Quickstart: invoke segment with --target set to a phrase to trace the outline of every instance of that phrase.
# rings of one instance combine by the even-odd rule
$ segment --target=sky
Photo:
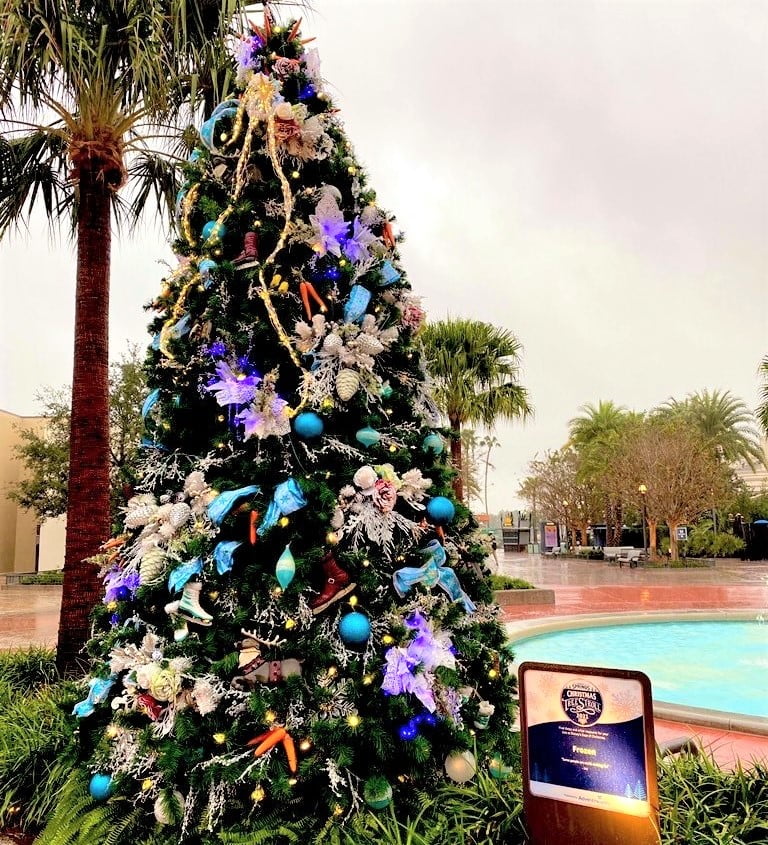
[[[768,350],[768,5],[760,0],[502,0],[471,3],[448,0],[314,0],[314,11],[304,15],[304,36],[316,35],[324,72],[350,138],[383,207],[395,213],[406,240],[401,249],[403,266],[432,319],[463,315],[512,330],[523,345],[521,375],[536,413],[531,421],[497,426],[488,507],[493,512],[522,506],[516,492],[530,460],[564,444],[569,422],[584,404],[609,399],[629,409],[643,410],[703,388],[728,390],[754,408],[759,396],[758,365]],[[23,415],[39,411],[34,395],[45,385],[58,386],[71,382],[75,260],[70,243],[51,239],[42,225],[32,225],[28,234],[9,236],[0,244],[0,408]],[[146,343],[144,303],[155,295],[171,252],[161,224],[149,223],[132,238],[122,235],[114,245],[110,324],[112,357],[119,357],[128,341]]]

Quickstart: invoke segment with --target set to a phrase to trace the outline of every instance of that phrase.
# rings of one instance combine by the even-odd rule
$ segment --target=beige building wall
[[[35,572],[38,558],[38,523],[34,512],[21,509],[8,496],[9,488],[23,477],[24,465],[15,457],[14,447],[20,443],[19,428],[43,429],[46,421],[41,417],[24,417],[0,410],[0,572]],[[49,526],[47,522],[41,529],[42,536],[46,538],[44,543],[46,568],[60,568],[63,564],[64,534],[60,524]],[[49,523],[60,522],[52,519]]]
[[[768,492],[768,470],[765,466],[757,467],[755,471],[751,470],[745,461],[735,466],[735,471],[739,478],[744,481],[751,492],[755,493]],[[768,465],[768,438],[762,438],[761,443],[763,450],[764,460]]]

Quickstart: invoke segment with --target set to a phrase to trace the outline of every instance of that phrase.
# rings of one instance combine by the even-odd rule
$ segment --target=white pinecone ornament
[[[161,549],[156,547],[146,550],[141,559],[139,570],[142,585],[151,584],[156,582],[162,578],[165,569],[166,553]]]
[[[172,506],[169,513],[168,520],[171,526],[176,529],[180,528],[188,522],[192,512],[190,506],[184,502],[179,502]]]
[[[323,351],[330,354],[334,354],[339,352],[343,346],[343,341],[341,337],[335,333],[331,333],[324,338],[323,345]]]
[[[369,334],[362,333],[355,339],[357,349],[360,353],[372,356],[378,355],[380,353],[384,350],[383,344],[375,337]]]
[[[125,519],[125,527],[129,529],[134,529],[146,525],[154,519],[158,510],[157,504],[141,503],[128,508]]]
[[[355,370],[347,369],[341,369],[336,378],[335,385],[338,396],[342,401],[346,401],[352,398],[360,386],[360,379],[358,374]]]

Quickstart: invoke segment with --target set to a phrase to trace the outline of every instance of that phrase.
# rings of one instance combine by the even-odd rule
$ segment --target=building
[[[0,573],[31,572],[63,568],[66,517],[47,520],[41,524],[33,512],[22,509],[8,496],[9,488],[23,478],[24,466],[15,454],[15,447],[21,443],[19,430],[33,428],[39,431],[45,426],[45,417],[24,417],[0,410]]]
[[[742,480],[750,491],[755,494],[763,492],[768,492],[768,468],[765,466],[758,466],[754,471],[743,461],[733,466],[737,477]],[[761,438],[761,442],[765,463],[768,464],[768,438]]]

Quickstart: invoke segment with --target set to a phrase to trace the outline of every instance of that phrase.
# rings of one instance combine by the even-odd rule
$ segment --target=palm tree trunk
[[[452,465],[458,471],[452,483],[454,493],[458,501],[464,502],[464,489],[462,473],[462,454],[461,431],[461,420],[455,417],[449,416],[449,422],[451,430],[451,455]]]
[[[109,188],[91,169],[83,169],[80,176],[77,233],[77,279],[67,522],[63,592],[58,641],[57,664],[60,671],[70,673],[83,663],[80,653],[89,636],[89,614],[99,600],[100,590],[96,566],[86,560],[96,554],[100,545],[108,538],[110,530],[109,492],[108,359],[109,284],[111,230],[111,202]]]
[[[651,560],[656,559],[657,533],[657,525],[655,521],[648,520],[649,538],[649,555]]]

